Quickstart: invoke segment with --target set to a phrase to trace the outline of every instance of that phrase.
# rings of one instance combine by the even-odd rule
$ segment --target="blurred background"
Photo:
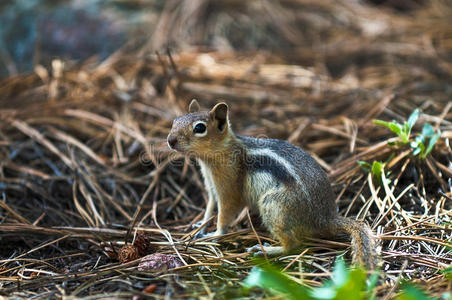
[[[368,60],[381,59],[381,47],[393,47],[392,52],[417,51],[412,45],[393,45],[371,44],[377,40],[383,39],[389,42],[396,36],[404,35],[411,30],[406,39],[415,34],[426,46],[427,40],[421,35],[436,34],[430,41],[433,48],[443,37],[440,28],[429,28],[431,32],[416,32],[416,28],[407,28],[402,25],[406,19],[418,17],[421,10],[428,11],[429,17],[439,17],[450,9],[445,1],[399,0],[306,1],[286,0],[279,1],[255,0],[251,1],[225,0],[220,1],[202,0],[181,1],[173,0],[4,0],[0,4],[0,77],[30,71],[38,64],[48,65],[52,58],[58,57],[66,60],[77,61],[93,58],[103,60],[121,47],[151,52],[169,47],[174,50],[195,48],[223,51],[253,51],[260,50],[285,54],[285,58],[308,65],[316,65],[324,55],[327,59],[325,67],[330,74],[338,75],[344,72],[344,66],[352,52],[367,49],[366,53],[356,53],[355,60],[364,63]],[[329,58],[343,53],[346,47],[349,56],[340,59]],[[421,27],[423,22],[413,22]]]

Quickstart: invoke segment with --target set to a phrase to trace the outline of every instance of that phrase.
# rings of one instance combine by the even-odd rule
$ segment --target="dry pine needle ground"
[[[205,195],[195,163],[167,150],[166,139],[173,118],[185,112],[189,101],[196,97],[207,109],[220,98],[230,103],[233,129],[240,134],[286,139],[308,150],[328,172],[337,192],[341,214],[367,220],[379,237],[383,275],[377,290],[380,297],[394,296],[394,284],[402,277],[411,279],[432,295],[439,296],[452,287],[439,271],[451,265],[452,150],[449,141],[452,137],[452,85],[452,29],[448,23],[452,15],[450,6],[438,1],[407,16],[386,11],[375,17],[375,22],[398,28],[389,35],[367,31],[358,15],[369,16],[377,12],[372,7],[358,5],[358,13],[344,2],[333,6],[328,0],[315,5],[306,0],[290,4],[298,8],[315,7],[321,19],[337,25],[330,35],[319,25],[310,31],[298,32],[306,39],[299,41],[287,21],[277,28],[292,47],[286,52],[207,51],[194,48],[167,53],[154,51],[163,35],[156,35],[141,52],[119,51],[103,62],[72,63],[55,60],[48,68],[38,65],[33,73],[4,78],[0,83],[0,294],[26,298],[61,298],[65,296],[101,298],[109,296],[128,297],[139,294],[178,298],[204,296],[230,297],[252,267],[244,249],[258,240],[273,242],[256,217],[244,211],[232,225],[230,232],[218,241],[194,240],[192,225],[202,218]],[[317,286],[329,275],[336,256],[349,248],[346,240],[330,241],[311,239],[299,256],[288,256],[274,259],[295,276],[302,276],[306,285]],[[403,122],[416,107],[423,110],[413,132],[420,132],[424,122],[443,132],[430,156],[423,162],[412,155],[409,148],[389,146],[395,135],[371,122],[376,118]],[[357,165],[357,161],[384,161],[392,183],[380,186]],[[148,253],[166,254],[154,258],[160,262],[168,258],[168,264],[158,264],[153,274],[138,267],[140,257]],[[181,9],[160,19],[161,24],[184,17]],[[176,22],[167,36],[181,39],[181,24]],[[246,3],[221,2],[233,12]],[[322,32],[322,43],[309,44],[306,40]],[[283,1],[278,9],[284,12],[292,1]],[[313,21],[302,14],[299,20],[289,20],[300,23]],[[335,16],[341,13],[341,24]]]

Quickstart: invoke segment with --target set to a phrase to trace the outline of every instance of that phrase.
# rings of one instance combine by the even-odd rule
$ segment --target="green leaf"
[[[442,272],[440,273],[445,274],[446,279],[451,280],[452,280],[452,267],[449,267],[443,270],[440,271]]]
[[[367,282],[367,288],[366,293],[367,299],[372,300],[376,299],[376,293],[375,289],[377,285],[380,274],[378,272],[374,272],[370,277]]]
[[[368,172],[366,173],[370,172],[371,166],[368,162],[362,161],[361,160],[357,161],[357,162],[365,172]]]
[[[269,264],[265,263],[259,267],[254,267],[251,271],[246,279],[245,278],[244,285],[248,288],[255,287],[259,287],[273,294],[281,295],[285,295],[289,299],[310,299],[307,288],[303,286],[296,283],[289,278],[282,272]]]
[[[393,132],[397,134],[400,139],[402,140],[403,144],[407,144],[409,141],[409,132],[407,122],[403,125],[400,124],[395,121],[391,122],[387,122],[380,120],[374,120],[373,123],[377,125],[383,126],[389,129]]]
[[[417,149],[416,147],[412,153],[414,156],[419,155],[417,154],[421,153],[422,150],[421,147],[417,147]]]
[[[373,175],[376,180],[377,184],[380,185],[382,181],[382,173],[384,170],[383,163],[378,161],[374,161],[372,165],[371,170]]]
[[[380,120],[374,120],[373,123],[380,126],[383,126],[389,129],[393,132],[397,134],[400,139],[402,140],[403,144],[405,144],[409,143],[409,142],[411,131],[413,127],[417,121],[419,116],[419,109],[415,109],[412,113],[408,119],[403,125],[395,121],[391,122],[387,122]]]
[[[393,122],[389,124],[389,128],[392,132],[396,133],[399,137],[402,137],[402,125],[399,124],[394,121]]]
[[[425,123],[422,129],[422,135],[425,137],[429,137],[433,135],[434,134],[434,130],[431,124],[426,123],[426,125]]]
[[[451,300],[452,298],[452,294],[449,292],[447,292],[443,294],[440,299],[446,299]]]
[[[310,294],[311,297],[317,300],[326,300],[335,299],[337,294],[336,288],[334,285],[326,284],[324,285],[326,286],[319,287],[313,290]]]
[[[439,138],[440,138],[441,134],[441,133],[438,129],[438,132],[432,137],[431,137],[427,148],[424,155],[423,154],[424,158],[432,151],[434,146]]]
[[[403,284],[402,282],[402,293],[395,299],[400,300],[433,300],[435,299],[428,296],[421,290],[412,284],[408,282],[404,282]]]
[[[408,126],[408,136],[411,132],[411,130],[415,124],[419,116],[419,109],[415,109],[409,117],[406,123]]]
[[[333,270],[332,276],[332,280],[335,285],[339,287],[343,285],[347,282],[349,273],[345,265],[345,263],[342,257],[339,257],[336,261]]]
[[[409,138],[409,137],[411,130],[409,127],[408,123],[406,122],[405,122],[402,127],[402,132],[403,136],[405,136]]]
[[[425,140],[425,137],[422,135],[418,135],[417,137],[416,135],[415,142],[419,144],[424,144]]]
[[[365,294],[364,292],[366,288],[366,272],[361,269],[353,269],[350,273],[347,280],[343,286],[338,289],[335,300],[336,299],[359,300],[364,299]]]
[[[390,128],[390,124],[392,123],[381,120],[373,120],[373,123],[377,125],[385,127],[389,129]]]
[[[417,136],[414,141],[413,140],[410,144],[410,147],[414,149],[412,153],[412,155],[416,156],[416,155],[420,154],[422,156],[424,152],[425,148],[424,144],[424,140],[423,136]]]
[[[372,174],[378,177],[381,177],[381,175],[383,167],[383,163],[379,161],[374,161],[372,165],[371,171],[372,169]]]
[[[315,299],[320,300],[328,300],[335,299],[339,300],[343,299],[354,300],[359,300],[364,299],[366,287],[366,272],[360,268],[351,270],[347,268],[342,258],[338,258],[333,269],[333,272],[331,280],[327,282],[321,287],[315,289],[311,292],[311,296]]]
[[[385,127],[389,129],[393,132],[399,135],[400,134],[402,130],[402,126],[394,121],[392,122],[388,122],[380,120],[374,120],[373,123],[377,125]]]

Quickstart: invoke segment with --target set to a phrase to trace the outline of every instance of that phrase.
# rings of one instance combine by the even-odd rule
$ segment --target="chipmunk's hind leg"
[[[264,251],[267,256],[272,257],[290,253],[298,247],[294,247],[294,243],[292,238],[288,235],[283,232],[278,232],[278,229],[274,234],[279,240],[281,242],[281,246],[271,246],[267,243],[262,244],[264,245],[257,244],[247,249],[247,252],[254,253],[254,256],[264,256]]]
[[[270,244],[266,243],[262,244],[264,245],[257,244],[249,248],[247,248],[247,252],[249,253],[253,253],[254,256],[265,256],[266,255],[272,257],[281,255],[285,253],[283,247],[281,246],[270,246]],[[265,251],[265,255],[264,254]]]
[[[291,191],[283,188],[275,188],[267,191],[259,198],[258,203],[259,211],[262,219],[265,226],[282,245],[277,247],[272,247],[265,245],[264,250],[268,256],[276,256],[289,253],[298,248],[301,243],[293,227],[299,227],[296,223],[299,218],[299,215],[295,215],[292,211],[290,207],[287,207],[287,198],[293,198]],[[263,255],[262,247],[260,245],[256,245],[248,249],[248,252],[252,252],[256,255]]]

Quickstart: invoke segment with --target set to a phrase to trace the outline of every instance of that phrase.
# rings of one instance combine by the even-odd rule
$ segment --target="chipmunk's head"
[[[173,122],[172,128],[167,140],[169,147],[177,151],[198,156],[208,154],[209,151],[215,151],[222,143],[227,136],[229,131],[228,110],[226,103],[218,103],[209,111],[200,111],[200,106],[196,100],[192,100],[189,106],[189,113],[176,118]]]

